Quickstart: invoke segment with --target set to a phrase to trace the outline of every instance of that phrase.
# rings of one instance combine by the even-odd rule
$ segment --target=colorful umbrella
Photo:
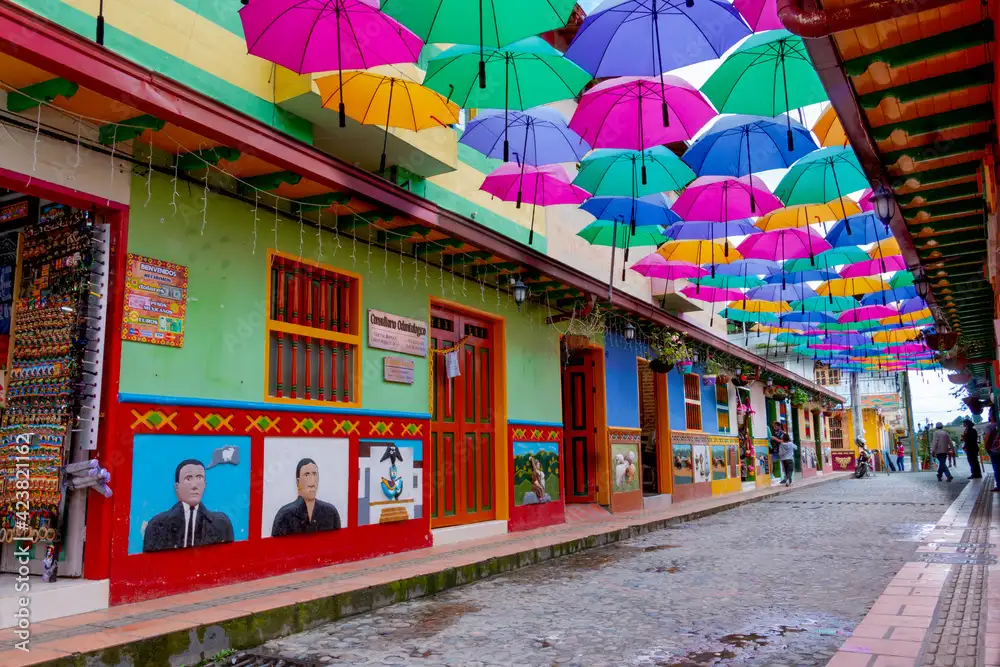
[[[881,279],[868,277],[860,278],[843,278],[831,280],[819,286],[817,293],[824,296],[856,296],[884,290],[888,287]]]
[[[873,202],[874,192],[872,188],[867,188],[859,199],[859,204],[863,211],[874,211],[874,200]]]
[[[725,302],[742,299],[744,295],[738,290],[697,285],[690,285],[682,288],[681,293],[690,298],[712,303]]]
[[[889,286],[893,289],[897,289],[909,287],[915,287],[914,276],[910,271],[901,271],[892,276],[889,282]]]
[[[480,189],[504,201],[516,201],[519,208],[522,201],[535,205],[546,206],[564,204],[580,204],[590,196],[587,192],[571,184],[568,175],[561,165],[551,165],[538,167],[521,164],[505,163],[486,177]],[[534,207],[529,235],[529,246],[533,241]]]
[[[852,278],[870,276],[901,270],[906,268],[905,260],[899,255],[876,259],[872,259],[848,266],[841,270],[840,275],[845,278]]]
[[[804,258],[790,261],[784,265],[785,272],[790,273],[817,270],[833,270],[837,267],[862,261],[869,259],[868,254],[858,248],[849,247],[845,248],[835,248],[816,255],[812,260]]]
[[[674,76],[662,76],[662,82],[646,77],[625,77],[604,81],[584,93],[569,125],[595,148],[612,148],[642,150],[646,148],[690,139],[717,114],[701,93],[684,80]],[[665,103],[668,117],[655,113]]]
[[[832,105],[830,105],[817,121],[814,125],[812,129],[820,141],[821,146],[828,147],[845,147],[849,145],[849,141],[844,130],[843,126]]]
[[[918,343],[913,342],[909,343],[894,344],[886,346],[883,350],[890,354],[925,354],[931,351],[929,349],[924,343]]]
[[[903,343],[919,339],[922,335],[921,330],[914,328],[874,333],[873,338],[874,342],[891,343]]]
[[[781,274],[781,267],[777,262],[769,260],[753,259],[742,259],[713,267],[718,275],[745,276],[768,276]]]
[[[509,143],[515,146],[514,156],[517,162],[526,162],[532,165],[539,165],[578,162],[591,150],[590,146],[568,126],[561,114],[553,109],[542,107],[525,112],[511,111],[505,114],[493,111],[484,111],[468,122],[459,142],[474,149],[489,158],[505,160],[505,153],[509,159]]]
[[[599,220],[628,222],[631,227],[642,226],[668,226],[680,221],[680,217],[670,209],[666,199],[662,194],[658,193],[639,198],[627,197],[594,197],[581,204],[580,209],[592,215]]]
[[[802,204],[778,209],[768,214],[757,221],[756,225],[765,231],[794,227],[804,227],[810,225],[824,223],[841,219],[845,211],[849,215],[861,212],[856,203],[844,196],[839,200],[818,204]]]
[[[333,108],[335,99],[338,105],[344,105],[347,115],[362,124],[384,125],[385,130],[379,172],[384,173],[386,165],[386,155],[389,127],[401,128],[414,131],[457,123],[459,119],[459,108],[434,91],[412,81],[394,76],[388,76],[369,71],[354,71],[320,78],[315,81],[325,108]]]
[[[614,196],[639,197],[681,188],[694,180],[694,172],[666,147],[658,146],[641,152],[628,150],[598,149],[583,161],[574,183],[596,196]]]
[[[830,249],[829,244],[818,234],[810,228],[792,228],[766,232],[748,237],[737,246],[737,250],[745,257],[762,259],[781,260],[804,258],[813,258],[818,254]]]
[[[838,323],[850,323],[877,319],[890,317],[898,314],[895,309],[884,306],[864,306],[845,311],[839,315],[837,319]]]
[[[400,21],[429,43],[452,44],[478,44],[480,57],[478,68],[479,87],[484,90],[487,86],[486,47],[500,48],[530,36],[561,28],[566,25],[575,6],[575,0],[548,0],[541,2],[534,0],[481,0],[477,3],[466,0],[381,0],[381,10]]]
[[[750,323],[775,324],[779,322],[779,317],[773,313],[756,311],[745,311],[732,308],[728,308],[720,311],[719,316],[725,319],[736,322]]]
[[[912,287],[904,287],[871,293],[865,296],[861,301],[861,305],[883,305],[917,297],[916,289]]]
[[[747,298],[743,295],[739,295],[738,300],[731,301],[728,305],[728,309],[733,310],[740,310],[753,312],[786,313],[791,311],[790,306],[786,303]]]
[[[798,271],[790,272],[786,271],[782,271],[766,277],[765,282],[771,284],[783,283],[787,284],[799,284],[809,282],[822,282],[840,277],[836,272],[825,269],[814,269],[816,270]],[[803,259],[798,261],[807,262],[807,259]]]
[[[633,234],[629,233],[628,228],[622,225],[620,231],[618,222],[595,221],[576,234],[588,241],[591,245],[614,246],[625,250],[624,262],[628,262],[629,252],[632,247],[654,247],[663,243],[666,239],[657,227],[643,227]]]
[[[758,287],[749,290],[746,295],[747,299],[751,299],[775,302],[784,302],[795,301],[800,302],[805,299],[816,297],[816,292],[807,285],[788,285],[783,287],[776,284],[770,284]]]
[[[791,311],[781,316],[781,322],[783,326],[794,325],[806,325],[809,329],[824,327],[827,325],[832,325],[836,323],[836,319],[825,313],[819,312],[811,312]]]
[[[686,220],[725,222],[764,214],[782,207],[780,202],[768,189],[762,180],[756,177],[745,176],[737,178],[722,176],[702,176],[691,182],[673,205],[673,210]]]
[[[726,223],[718,222],[678,222],[664,230],[664,235],[673,240],[709,240],[722,239],[731,236],[745,236],[762,233],[749,220],[741,220]]]
[[[682,157],[698,175],[743,176],[762,171],[787,168],[797,160],[817,148],[808,130],[797,123],[793,123],[793,130],[797,135],[798,142],[795,150],[788,150],[785,138],[785,127],[772,119],[758,116],[733,115],[719,117],[709,130],[690,145]]]
[[[727,257],[724,253],[722,244],[705,240],[696,240],[692,241],[671,241],[661,246],[656,252],[666,260],[688,262],[692,264],[712,264],[711,275],[715,275],[714,264],[725,264],[739,260],[743,257],[735,250],[731,250]]]
[[[700,267],[686,262],[670,261],[666,260],[657,253],[653,253],[637,261],[630,269],[648,278],[657,278],[666,280],[689,279],[697,279],[709,275],[708,271]]]
[[[912,312],[913,313],[900,314],[880,320],[881,325],[898,325],[899,328],[929,324],[933,323],[932,311],[928,308]]]
[[[774,117],[786,113],[786,138],[789,151],[794,150],[794,137],[788,112],[794,109],[825,101],[827,95],[812,64],[802,40],[785,30],[777,30],[753,35],[727,56],[701,89],[721,113],[744,113]]]
[[[816,343],[806,344],[805,347],[810,350],[827,351],[846,351],[852,348],[848,345],[841,345],[833,343],[824,343]]]
[[[833,297],[832,300],[828,297],[820,296],[815,296],[797,301],[791,301],[790,306],[795,310],[802,312],[816,312],[837,313],[858,307],[859,302],[852,297]]]
[[[867,188],[868,181],[852,149],[848,148],[822,148],[797,161],[782,178],[774,193],[787,205],[818,203],[833,200],[843,202],[844,195]],[[841,217],[846,219],[848,215],[846,207],[841,212]],[[848,234],[851,230],[849,220],[846,225]]]
[[[531,37],[499,48],[486,48],[482,54],[476,47],[464,45],[453,46],[430,60],[424,84],[465,108],[503,109],[505,113],[510,109],[523,110],[557,101],[575,98],[590,80],[590,76],[539,37]],[[485,67],[494,79],[503,83],[484,88],[475,84],[480,76],[480,57],[485,58]],[[509,140],[504,145],[504,162],[509,160]]]
[[[798,345],[800,344],[805,345],[818,343],[823,340],[821,336],[812,336],[796,333],[779,333],[776,337],[775,342],[782,344]]]
[[[585,19],[566,54],[595,77],[600,79],[618,76],[653,76],[688,65],[718,58],[741,39],[751,32],[733,6],[722,0],[688,0],[683,4],[675,0],[607,0]]]
[[[760,278],[752,275],[748,276],[724,275],[718,272],[715,277],[708,276],[696,279],[692,281],[699,285],[732,289],[740,289],[760,287],[765,284]]]
[[[916,313],[929,308],[929,306],[923,298],[917,297],[906,300],[899,306],[899,313],[906,314]]]
[[[878,242],[876,246],[871,249],[868,254],[873,259],[886,258],[892,256],[900,256],[902,252],[897,240],[893,236],[884,242]]]
[[[776,0],[735,0],[734,5],[754,32],[761,32],[771,30],[782,30],[784,27],[777,15],[777,5]]]
[[[891,238],[892,234],[888,226],[884,225],[873,212],[864,212],[850,215],[836,223],[829,231],[826,238],[834,247],[854,246],[867,245]],[[851,232],[847,231],[851,224]]]

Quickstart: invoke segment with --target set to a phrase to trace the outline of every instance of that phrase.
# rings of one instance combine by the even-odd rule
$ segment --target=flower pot
[[[952,349],[957,342],[957,333],[948,331],[943,333],[938,333],[935,327],[930,327],[923,331],[923,337],[928,347],[933,350],[938,351],[946,351]]]
[[[692,361],[682,361],[677,363],[677,368],[680,373],[685,375],[691,373],[694,365]]]
[[[702,382],[704,386],[715,386],[717,382],[717,376],[713,375],[703,375],[702,378]]]
[[[564,338],[567,348],[571,350],[576,350],[588,348],[590,345],[590,341],[588,337],[574,334],[564,336]]]
[[[731,380],[730,375],[720,374],[717,377],[717,384],[724,384],[722,385],[728,384]]]
[[[649,367],[652,372],[663,374],[670,372],[674,368],[675,364],[662,358],[657,358],[650,362]]]

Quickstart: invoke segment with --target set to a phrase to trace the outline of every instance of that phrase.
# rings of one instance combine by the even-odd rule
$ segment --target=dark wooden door
[[[436,308],[432,312],[431,346],[435,349],[456,348],[459,372],[458,376],[449,378],[447,356],[442,354],[433,354],[431,448],[431,527],[443,527],[495,519],[495,399],[493,390],[492,327],[487,321]]]
[[[586,503],[596,501],[596,440],[594,410],[594,398],[595,392],[594,379],[595,363],[590,352],[573,356],[562,372],[564,439],[564,450],[566,457],[564,468],[566,473],[565,490],[566,502]]]

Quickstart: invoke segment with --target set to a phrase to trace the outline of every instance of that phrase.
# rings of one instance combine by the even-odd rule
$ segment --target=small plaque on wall
[[[368,344],[371,348],[384,350],[423,357],[427,357],[428,332],[426,323],[419,320],[403,317],[372,309],[368,310]]]
[[[384,357],[384,380],[387,382],[405,384],[414,384],[415,361],[396,357]]]

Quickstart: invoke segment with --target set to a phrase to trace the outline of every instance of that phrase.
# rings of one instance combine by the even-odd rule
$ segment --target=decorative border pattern
[[[618,427],[610,427],[608,430],[611,444],[641,444],[641,429]]]
[[[554,442],[562,446],[564,430],[562,427],[542,426],[529,426],[513,424],[508,424],[508,438],[511,443],[515,441],[546,442]]]
[[[715,435],[704,433],[681,431],[671,431],[671,440],[673,444],[686,445],[721,445],[730,446],[738,444],[739,440],[738,436],[731,436]],[[762,441],[765,445],[767,441]]]

